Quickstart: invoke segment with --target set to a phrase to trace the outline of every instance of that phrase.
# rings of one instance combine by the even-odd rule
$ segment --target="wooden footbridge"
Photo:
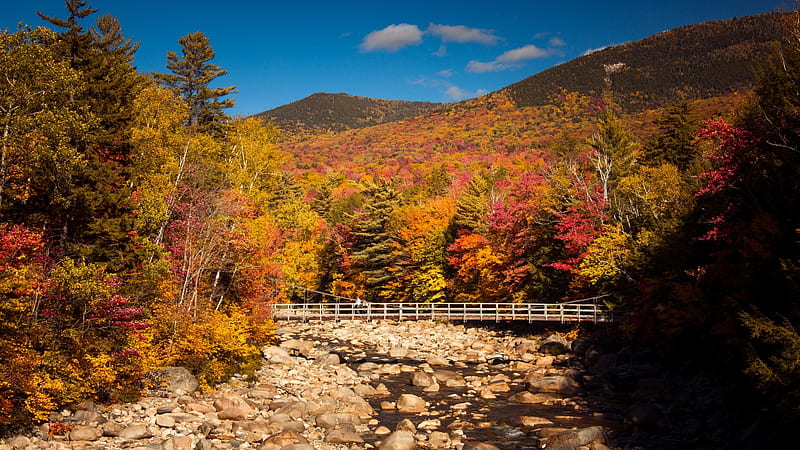
[[[495,321],[524,321],[533,322],[537,321],[574,322],[586,321],[595,322],[609,322],[614,320],[610,311],[595,302],[584,302],[548,303],[370,303],[293,303],[273,305],[273,318],[277,320],[298,320],[302,321],[315,320],[398,320]]]
[[[384,303],[364,302],[358,298],[352,298],[307,288],[280,279],[270,278],[273,282],[290,286],[303,292],[305,301],[301,303],[277,303],[272,305],[272,317],[276,320],[298,320],[302,321],[317,320],[395,320],[399,321],[412,320],[481,321],[523,321],[534,322],[538,321],[559,322],[614,322],[613,313],[600,301],[611,294],[560,303]],[[309,295],[324,299],[330,299],[330,302],[308,303]]]

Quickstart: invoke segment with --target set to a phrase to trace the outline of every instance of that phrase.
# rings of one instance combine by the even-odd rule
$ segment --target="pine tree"
[[[480,175],[476,175],[471,178],[456,205],[456,213],[454,217],[454,225],[456,229],[460,229],[479,230],[485,226],[485,218],[489,210],[489,194],[491,190],[491,186],[488,180],[484,177]]]
[[[695,132],[700,125],[689,102],[681,101],[668,106],[663,117],[655,121],[657,130],[647,143],[643,149],[643,163],[654,167],[667,162],[677,167],[683,172],[690,168],[698,153],[695,143]]]
[[[174,90],[182,96],[189,106],[190,113],[189,126],[201,132],[220,133],[229,117],[222,110],[234,106],[234,100],[222,98],[237,92],[234,86],[216,88],[209,86],[215,79],[229,73],[211,62],[215,58],[215,53],[210,45],[209,39],[199,31],[187,35],[179,39],[179,44],[183,47],[181,56],[171,51],[167,53],[167,67],[172,73],[168,74],[152,73],[153,77],[162,85]]]
[[[363,210],[354,215],[353,222],[355,240],[351,257],[356,267],[364,277],[370,298],[381,298],[385,299],[394,292],[387,288],[387,285],[396,278],[396,269],[395,265],[397,258],[393,251],[398,244],[399,239],[393,232],[391,228],[391,218],[392,214],[401,202],[400,194],[390,182],[383,180],[367,184],[364,194],[367,198]]]

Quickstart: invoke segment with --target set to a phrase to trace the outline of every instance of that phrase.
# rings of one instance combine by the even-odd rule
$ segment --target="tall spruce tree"
[[[684,100],[668,106],[663,117],[655,121],[657,130],[643,148],[643,159],[645,164],[654,167],[664,163],[669,163],[676,166],[683,172],[690,168],[698,153],[695,143],[695,131],[700,127],[700,123],[689,102]]]
[[[363,193],[366,198],[364,209],[356,213],[353,218],[353,225],[355,241],[353,247],[352,259],[355,263],[355,267],[362,272],[368,291],[368,298],[375,300],[392,300],[386,297],[393,292],[387,288],[389,283],[396,278],[396,267],[397,257],[394,251],[399,243],[399,239],[391,228],[391,215],[401,203],[401,196],[390,181],[381,180],[376,182],[369,183]]]
[[[182,96],[189,106],[190,115],[189,122],[190,126],[200,132],[219,133],[223,130],[228,118],[223,109],[234,106],[234,100],[226,97],[237,92],[234,86],[218,88],[209,86],[215,79],[229,73],[211,62],[216,55],[210,44],[209,40],[202,32],[198,31],[187,35],[179,39],[179,43],[182,47],[181,55],[171,51],[167,53],[167,67],[172,73],[165,74],[152,72],[153,77],[162,85],[174,90]]]

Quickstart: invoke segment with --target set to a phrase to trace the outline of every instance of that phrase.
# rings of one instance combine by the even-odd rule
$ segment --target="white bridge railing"
[[[274,304],[272,316],[277,320],[374,320],[378,319],[391,320],[437,320],[460,321],[501,321],[512,320],[574,322],[579,321],[608,322],[613,321],[612,313],[602,306],[592,303],[567,302],[555,304],[547,303],[415,303],[367,303],[360,305],[353,303],[318,303]]]

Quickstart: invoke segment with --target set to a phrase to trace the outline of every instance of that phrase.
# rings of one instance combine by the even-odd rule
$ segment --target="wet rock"
[[[528,390],[535,393],[554,393],[566,395],[575,395],[580,389],[580,385],[573,379],[565,376],[557,375],[547,376],[541,377],[536,374],[532,374],[526,378],[525,382]]]
[[[573,450],[582,446],[587,446],[595,442],[603,444],[607,443],[608,439],[604,429],[600,426],[595,426],[591,427],[565,431],[547,438],[546,447],[549,450]]]
[[[547,397],[526,391],[523,391],[510,396],[507,400],[512,403],[527,404],[538,404],[546,402],[548,399]]]
[[[412,433],[405,431],[396,431],[383,440],[378,448],[381,450],[415,450],[417,446],[414,436]]]
[[[518,419],[518,424],[523,427],[531,427],[548,426],[553,425],[553,422],[548,419],[542,417],[534,416],[520,416]]]
[[[420,397],[412,394],[403,394],[397,399],[396,405],[398,412],[406,414],[411,413],[420,413],[426,411],[426,401]]]

